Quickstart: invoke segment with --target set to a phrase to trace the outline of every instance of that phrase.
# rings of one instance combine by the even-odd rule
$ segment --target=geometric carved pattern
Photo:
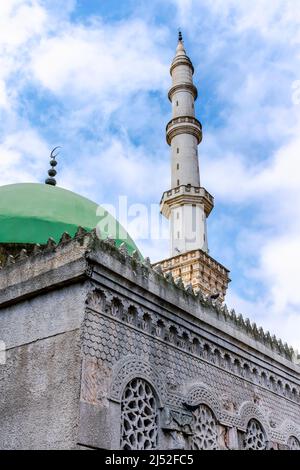
[[[290,450],[300,450],[300,441],[296,438],[293,436],[291,436],[288,441],[288,446]]]
[[[211,391],[204,386],[198,385],[192,388],[189,392],[187,396],[186,403],[188,405],[193,406],[201,404],[205,404],[213,409],[218,418],[221,413],[221,409],[220,404],[218,400]]]
[[[261,423],[266,432],[266,439],[278,441],[287,444],[288,437],[293,436],[300,442],[299,422],[291,429],[286,429],[286,425],[282,423],[283,419],[299,421],[295,402],[300,403],[299,386],[273,371],[268,370],[256,362],[242,357],[230,349],[219,345],[166,314],[165,316],[146,306],[120,294],[105,288],[95,290],[89,298],[82,334],[84,354],[97,360],[111,371],[113,368],[113,380],[109,380],[111,387],[106,397],[120,403],[125,385],[136,376],[147,381],[158,392],[159,407],[165,403],[181,410],[184,402],[193,406],[203,404],[211,408],[217,419],[223,425],[237,428],[244,433],[250,420],[254,419]],[[225,407],[222,400],[210,393],[215,383],[221,398],[231,387],[230,398],[237,405],[230,411]],[[263,406],[253,403],[253,391],[251,387],[244,387],[244,380],[255,384]],[[201,378],[205,383],[193,388],[193,393],[184,393],[185,384],[197,381]],[[169,370],[175,375],[172,385],[167,374]],[[273,410],[276,418],[270,419],[266,410]],[[246,407],[240,405],[245,400],[249,401]],[[207,387],[205,393],[198,390]],[[285,402],[284,397],[290,400]]]
[[[263,429],[259,422],[253,419],[249,421],[246,432],[243,438],[243,448],[247,450],[265,450],[266,448],[266,437]]]
[[[217,423],[214,415],[210,409],[205,405],[200,405],[193,413],[194,418],[193,429],[193,435],[191,439],[191,448],[194,450],[214,450],[218,449],[218,440]]]
[[[239,415],[241,419],[241,423],[243,431],[244,430],[246,430],[248,423],[253,419],[262,424],[266,430],[267,432],[269,429],[269,425],[266,418],[266,415],[260,407],[259,405],[250,401],[245,401],[240,407],[239,411]]]
[[[137,377],[144,378],[151,383],[152,382],[158,392],[159,392],[160,398],[164,395],[164,387],[161,379],[158,373],[154,371],[150,364],[135,356],[125,356],[118,364],[113,374],[111,387],[110,398],[120,402],[121,398],[121,394],[124,387],[126,383],[133,378]]]
[[[121,402],[121,449],[126,450],[148,450],[157,448],[158,426],[157,402],[152,387],[144,380],[137,378],[130,381],[127,385],[124,391]]]
[[[270,390],[279,395],[290,399],[295,402],[300,403],[300,391],[299,386],[292,384],[285,379],[280,378],[273,374],[250,362],[245,360],[202,338],[193,332],[162,318],[154,312],[145,311],[143,307],[136,305],[129,299],[119,298],[111,292],[102,290],[103,291],[93,291],[87,302],[90,309],[99,311],[103,314],[111,316],[124,323],[130,324],[134,327],[140,329],[146,333],[164,340],[164,341],[201,358],[228,372],[241,377],[252,382],[257,385]]]

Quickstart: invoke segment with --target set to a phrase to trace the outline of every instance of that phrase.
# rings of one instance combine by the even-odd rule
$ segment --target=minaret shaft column
[[[174,136],[171,143],[171,184],[172,188],[177,186],[190,184],[193,186],[200,186],[200,178],[198,160],[198,143],[195,136],[187,134],[179,134]]]
[[[221,301],[224,299],[229,281],[229,271],[208,255],[208,249],[206,220],[213,208],[214,202],[213,198],[200,184],[200,176],[198,156],[198,146],[202,139],[202,126],[195,116],[195,108],[194,103],[197,98],[197,90],[193,83],[193,66],[185,51],[180,33],[176,54],[171,66],[172,85],[169,91],[168,96],[172,104],[172,118],[166,127],[166,137],[171,149],[171,189],[164,192],[161,201],[161,212],[170,222],[170,257],[154,265],[159,265],[164,273],[171,272],[176,281],[179,277],[185,285],[191,284],[194,289],[200,289],[206,295],[213,295]]]
[[[164,193],[162,201],[162,211],[170,220],[170,242],[171,256],[196,249],[208,252],[206,218],[213,206],[213,199],[200,185],[200,177],[198,155],[198,146],[202,139],[202,128],[200,123],[195,117],[195,108],[194,104],[197,97],[197,90],[193,83],[193,76],[194,68],[184,49],[182,40],[179,40],[175,56],[170,69],[172,80],[172,85],[168,95],[172,105],[172,120],[168,123],[166,131],[167,141],[171,148],[171,190]]]

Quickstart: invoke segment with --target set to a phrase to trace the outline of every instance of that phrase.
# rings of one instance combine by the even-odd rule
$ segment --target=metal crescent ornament
[[[61,146],[57,146],[51,151],[50,156],[53,160],[54,159],[58,156],[59,152],[58,152],[54,155],[55,150],[58,150],[56,149],[61,148]]]

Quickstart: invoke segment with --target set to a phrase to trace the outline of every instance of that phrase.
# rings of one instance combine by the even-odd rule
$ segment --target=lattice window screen
[[[243,438],[243,448],[247,450],[265,450],[267,445],[266,438],[265,434],[262,427],[259,422],[253,419],[251,419],[248,424],[246,432]]]
[[[128,450],[141,450],[154,449],[157,447],[158,433],[158,422],[157,401],[153,389],[147,382],[142,379],[137,378],[130,381],[127,385],[124,391],[121,404],[121,449]]]
[[[213,450],[218,449],[218,439],[217,422],[215,417],[213,413],[210,408],[205,405],[200,405],[193,413],[194,417],[193,428],[194,433],[191,439],[191,448],[195,450]]]

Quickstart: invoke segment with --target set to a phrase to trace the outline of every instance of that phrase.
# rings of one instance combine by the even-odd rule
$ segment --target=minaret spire
[[[170,222],[170,257],[157,264],[161,265],[163,272],[171,272],[176,280],[179,276],[185,284],[192,284],[193,288],[201,289],[203,293],[210,295],[215,299],[223,300],[230,280],[228,276],[229,271],[208,255],[208,246],[206,220],[213,208],[214,200],[205,188],[200,185],[200,174],[198,156],[198,146],[202,140],[202,125],[195,116],[195,101],[198,95],[197,89],[193,82],[194,67],[185,50],[181,31],[179,29],[176,53],[170,68],[172,83],[168,96],[172,106],[172,118],[166,128],[166,139],[171,149],[171,188],[164,192],[161,201],[161,212]]]

